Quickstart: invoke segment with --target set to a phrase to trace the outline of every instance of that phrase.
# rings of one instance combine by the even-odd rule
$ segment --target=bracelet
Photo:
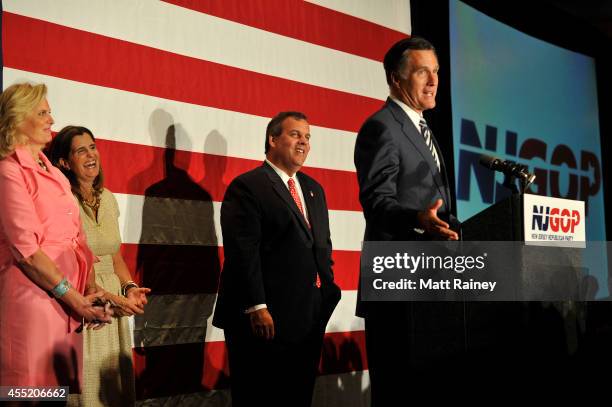
[[[121,294],[125,297],[127,297],[127,292],[128,292],[130,288],[139,288],[139,286],[133,281],[128,281],[122,285],[121,290]]]
[[[66,278],[63,278],[51,291],[55,298],[60,298],[67,293],[70,288],[72,287],[71,285]]]

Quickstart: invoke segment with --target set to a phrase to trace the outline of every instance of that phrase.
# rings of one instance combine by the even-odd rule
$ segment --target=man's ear
[[[399,76],[397,72],[392,72],[391,75],[392,86],[395,88],[397,88],[400,86],[399,81]]]
[[[276,145],[276,137],[269,135],[268,138],[268,142],[271,147],[275,147]]]

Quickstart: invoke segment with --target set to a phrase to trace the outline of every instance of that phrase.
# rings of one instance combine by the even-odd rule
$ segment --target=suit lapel
[[[410,119],[400,106],[388,98],[387,105],[395,119],[401,124],[402,130],[428,165],[435,183],[448,208],[450,204],[450,198],[448,194],[445,181],[442,174],[445,170],[441,156],[440,150],[434,137],[432,137],[435,146],[437,150],[441,165],[439,172],[431,152],[428,148],[423,137],[414,125]]]
[[[272,183],[273,188],[277,195],[287,204],[310,239],[312,239],[311,231],[306,223],[305,219],[291,195],[279,176],[268,164],[264,162],[263,167],[268,177]],[[304,192],[302,182],[302,178],[299,179],[300,183]],[[309,214],[311,210],[307,207]]]
[[[296,174],[299,180],[302,191],[311,228],[314,229],[318,223],[319,218],[317,210],[318,208],[316,198],[317,198],[309,181],[301,172],[299,172]]]
[[[432,139],[435,147],[438,153],[438,157],[440,161],[440,173],[443,178],[441,180],[444,186],[446,192],[447,200],[445,200],[445,204],[447,208],[449,213],[452,212],[452,205],[450,197],[451,197],[450,190],[450,185],[448,179],[447,172],[444,160],[442,156],[441,150],[439,146],[435,137],[432,131]]]

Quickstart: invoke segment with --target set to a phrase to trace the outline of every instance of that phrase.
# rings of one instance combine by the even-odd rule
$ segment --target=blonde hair
[[[0,160],[12,154],[16,146],[25,144],[27,142],[25,135],[19,133],[17,128],[24,120],[27,115],[31,113],[46,96],[47,92],[47,88],[45,84],[33,85],[29,83],[19,83],[10,86],[0,94]]]

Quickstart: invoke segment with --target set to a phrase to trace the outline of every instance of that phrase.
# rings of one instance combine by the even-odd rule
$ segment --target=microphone
[[[494,171],[498,171],[510,176],[518,178],[524,183],[524,187],[525,189],[535,180],[536,176],[528,172],[528,168],[526,165],[520,164],[510,161],[502,160],[498,158],[486,155],[481,155],[479,161],[480,164],[489,169]]]

